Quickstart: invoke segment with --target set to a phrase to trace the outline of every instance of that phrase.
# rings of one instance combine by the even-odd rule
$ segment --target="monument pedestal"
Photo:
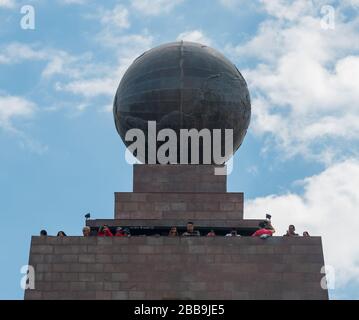
[[[94,229],[102,225],[130,227],[132,237],[32,237],[29,263],[35,269],[35,290],[25,290],[25,299],[211,299],[215,300],[232,299],[328,299],[328,291],[321,288],[321,269],[324,264],[321,237],[271,237],[265,240],[249,236],[257,227],[259,220],[243,220],[243,193],[226,193],[226,176],[214,176],[214,166],[185,166],[135,165],[134,170],[134,193],[115,193],[115,219],[90,220],[86,223]],[[234,226],[243,237],[172,237],[155,235],[167,235],[170,227],[177,226],[182,233],[188,220],[193,221],[197,229],[204,235],[212,228],[219,235],[224,235]]]
[[[257,228],[260,220],[243,220],[243,193],[227,193],[227,175],[215,175],[215,165],[133,165],[133,192],[121,192],[115,193],[115,207],[114,220],[88,220],[89,227],[96,228],[104,224],[111,226],[123,226],[128,227],[133,231],[147,229],[157,230],[152,232],[166,236],[171,226],[175,226],[182,232],[188,221],[192,221],[203,235],[207,234],[211,229],[222,235],[228,233],[231,228],[237,228],[242,235],[251,235]]]

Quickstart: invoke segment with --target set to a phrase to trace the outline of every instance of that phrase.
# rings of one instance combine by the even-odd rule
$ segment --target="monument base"
[[[273,237],[265,240],[251,237],[180,238],[158,237],[139,237],[121,238],[82,237],[50,238],[32,237],[30,256],[30,265],[34,266],[36,272],[35,290],[26,290],[24,299],[184,299],[211,299],[215,300],[232,299],[328,299],[327,290],[323,290],[320,285],[323,275],[320,271],[324,263],[322,252],[321,239],[317,237],[305,238]]]
[[[32,237],[29,264],[35,268],[35,289],[25,291],[25,299],[329,299],[327,290],[321,288],[321,280],[325,275],[321,273],[324,262],[321,237],[273,237],[264,239],[249,237],[257,228],[259,220],[243,220],[243,193],[226,193],[226,176],[214,176],[214,166],[170,165],[134,165],[134,193],[115,193],[115,219],[88,220],[86,224],[94,230],[105,224],[114,228],[118,226],[130,228],[132,236],[128,238],[118,237]],[[189,220],[193,221],[203,237],[167,237],[170,228],[175,225],[181,234]],[[224,237],[232,228],[236,228],[241,237]],[[217,237],[205,237],[212,228],[216,233]]]

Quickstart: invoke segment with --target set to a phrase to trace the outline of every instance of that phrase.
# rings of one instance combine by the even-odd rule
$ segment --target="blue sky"
[[[83,215],[90,211],[93,218],[113,218],[113,192],[132,190],[132,168],[124,159],[124,146],[116,132],[111,111],[114,94],[123,73],[135,58],[146,50],[162,43],[183,39],[207,44],[219,50],[234,62],[247,80],[252,100],[252,119],[249,131],[242,146],[235,156],[233,173],[229,176],[228,190],[245,192],[245,217],[260,218],[264,212],[270,211],[279,234],[285,233],[287,226],[294,222],[299,232],[307,230],[314,235],[322,235],[326,263],[335,269],[335,289],[329,290],[332,299],[359,299],[359,248],[356,234],[359,224],[359,125],[359,25],[357,0],[336,1],[224,0],[191,1],[187,0],[134,0],[130,1],[52,0],[0,0],[0,213],[3,224],[0,245],[0,299],[22,299],[20,267],[27,264],[31,236],[46,228],[51,235],[62,229],[70,235],[79,235],[83,224]],[[35,30],[23,30],[20,25],[22,15],[19,11],[23,5],[32,5],[35,11]]]

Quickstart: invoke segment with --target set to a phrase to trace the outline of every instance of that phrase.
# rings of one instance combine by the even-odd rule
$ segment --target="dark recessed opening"
[[[125,226],[122,228],[126,228],[130,230],[131,236],[167,236],[172,226],[164,227],[160,227],[152,226],[148,227],[140,226]],[[232,228],[218,227],[198,227],[194,228],[200,232],[201,236],[205,236],[212,230],[215,232],[216,236],[224,236],[232,231]],[[242,236],[250,236],[258,229],[254,228],[242,228],[238,227],[240,228],[236,228],[238,234]],[[177,227],[177,230],[180,235],[186,231],[186,227]],[[95,235],[99,229],[98,227],[92,227],[91,230]],[[111,226],[110,229],[113,234],[117,233],[116,232],[116,227]]]

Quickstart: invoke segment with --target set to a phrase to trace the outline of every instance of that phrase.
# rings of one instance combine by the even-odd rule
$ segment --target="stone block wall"
[[[324,264],[321,237],[298,238],[273,237],[265,240],[250,237],[232,238],[225,237],[205,238],[133,237],[129,238],[77,237],[32,237],[29,265],[35,267],[35,290],[25,290],[25,299],[202,299],[328,299],[328,291],[321,288],[320,283],[323,276],[320,272]]]
[[[213,165],[141,165],[135,164],[133,167],[133,191],[136,192],[218,192],[223,193],[227,191],[226,187],[227,177],[226,175],[215,175],[214,171],[216,167]]]
[[[138,192],[134,193],[126,192],[115,193],[115,219],[155,219],[160,220],[181,219],[204,220],[209,219],[213,220],[217,219],[234,220],[243,219],[243,193],[207,193],[203,192],[197,193],[183,193],[172,192],[160,193]]]

